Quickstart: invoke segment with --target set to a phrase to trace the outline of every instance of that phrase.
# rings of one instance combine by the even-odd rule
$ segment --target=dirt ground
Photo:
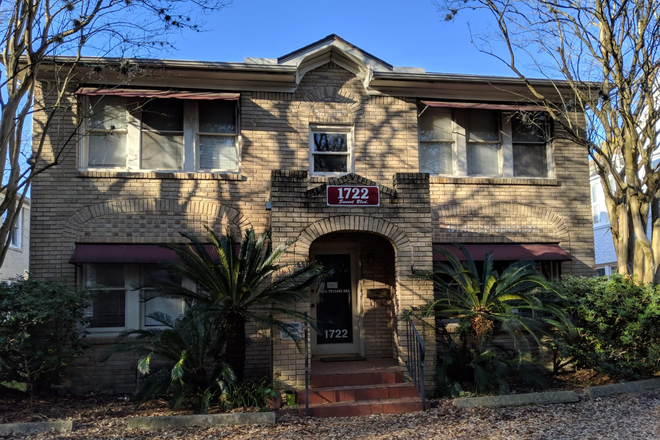
[[[660,391],[569,404],[492,409],[477,408],[460,410],[452,406],[450,400],[440,400],[439,406],[424,413],[419,412],[407,414],[328,419],[303,418],[295,416],[283,416],[275,426],[256,426],[200,429],[196,428],[151,432],[127,429],[125,417],[117,417],[111,413],[93,420],[81,420],[79,429],[69,433],[50,433],[13,438],[34,440],[53,439],[219,439],[253,440],[288,439],[342,439],[458,439],[462,440],[485,439],[549,440],[600,439],[660,439]]]
[[[139,408],[134,403],[119,400],[115,397],[58,398],[35,400],[31,409],[27,408],[24,396],[0,396],[0,423],[69,419],[77,421],[78,429],[69,433],[48,433],[26,436],[0,437],[32,440],[57,439],[232,439],[240,440],[265,439],[462,439],[543,439],[660,439],[660,390],[641,394],[613,397],[600,400],[587,400],[572,404],[493,409],[478,408],[460,409],[453,407],[447,398],[434,401],[436,407],[422,413],[327,419],[308,418],[286,415],[279,418],[277,425],[221,428],[191,428],[153,432],[127,429],[127,419],[138,416],[153,416],[192,413],[188,410],[171,412],[164,401],[153,401]],[[607,382],[609,378],[586,371],[580,373],[562,376],[552,384],[552,389],[575,389]],[[522,393],[525,389],[513,390]]]

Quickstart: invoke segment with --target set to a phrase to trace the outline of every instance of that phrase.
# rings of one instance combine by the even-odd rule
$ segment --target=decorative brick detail
[[[300,117],[304,115],[305,118],[316,123],[325,123],[329,124],[338,123],[353,123],[356,117],[364,113],[364,109],[362,105],[362,97],[358,94],[344,88],[337,86],[327,86],[325,87],[317,87],[307,91],[302,99],[298,107],[294,108],[294,114]]]
[[[307,195],[310,196],[316,196],[325,194],[328,185],[352,185],[375,186],[379,187],[380,192],[391,197],[396,197],[396,191],[388,186],[380,185],[374,181],[363,177],[357,174],[352,173],[340,177],[328,179],[326,183],[317,187],[308,190]]]
[[[116,200],[88,206],[80,210],[70,217],[65,226],[63,232],[64,241],[69,247],[70,251],[74,250],[76,241],[81,238],[79,234],[86,224],[97,218],[118,215],[120,217],[139,213],[164,215],[167,219],[179,215],[198,215],[207,220],[214,220],[209,226],[213,227],[224,219],[231,226],[237,228],[239,232],[252,227],[248,219],[235,209],[222,206],[216,203],[194,201],[190,202],[178,200],[164,199],[133,199],[129,200]],[[132,240],[130,235],[124,235],[119,242],[145,242],[137,236]],[[100,237],[96,236],[89,240],[98,242]],[[172,235],[169,240],[177,239],[176,235]],[[183,225],[178,228],[183,230]]]
[[[570,232],[563,218],[556,213],[543,207],[503,202],[495,204],[491,203],[470,203],[435,205],[430,209],[434,226],[434,242],[448,243],[453,241],[458,242],[467,240],[471,242],[479,241],[500,243],[504,241],[537,242],[559,242],[564,249],[570,252]],[[465,234],[450,232],[452,227],[458,224],[465,228],[474,227],[471,231]],[[517,229],[513,230],[511,225],[506,222],[516,222]],[[474,222],[482,223],[482,228],[475,226]]]

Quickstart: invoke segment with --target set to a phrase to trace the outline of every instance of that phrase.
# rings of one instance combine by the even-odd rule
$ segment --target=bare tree
[[[2,218],[0,229],[0,266],[4,260],[11,237],[11,232],[32,179],[41,172],[60,163],[62,153],[68,143],[77,141],[75,130],[70,133],[58,133],[68,139],[52,157],[42,160],[45,135],[51,130],[59,130],[57,119],[69,109],[68,88],[75,80],[83,55],[112,56],[119,58],[116,67],[120,74],[127,76],[131,74],[131,63],[122,60],[126,57],[144,55],[172,47],[168,39],[173,33],[187,30],[200,32],[202,24],[195,18],[202,14],[223,9],[231,0],[0,0],[0,158],[0,174],[3,178],[0,190],[0,214]],[[29,135],[24,134],[34,108],[42,112],[38,122],[40,135],[30,153]],[[40,82],[48,77],[48,87],[40,87]],[[59,56],[66,56],[67,63],[58,63]]]
[[[435,2],[447,20],[452,20],[462,11],[484,11],[492,18],[489,29],[473,37],[478,49],[501,60],[525,83],[530,94],[529,99],[545,107],[552,118],[572,141],[586,147],[602,183],[620,272],[635,275],[640,282],[660,282],[660,209],[658,203],[660,184],[659,165],[653,162],[653,153],[657,146],[660,111],[658,81],[660,38],[658,0],[445,0]],[[539,89],[525,72],[532,72],[553,82],[556,91],[548,95]],[[582,111],[586,116],[586,130],[569,117],[571,111]]]

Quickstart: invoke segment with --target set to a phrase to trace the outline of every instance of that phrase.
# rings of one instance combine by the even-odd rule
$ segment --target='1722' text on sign
[[[337,186],[329,185],[327,188],[327,206],[380,206],[380,199],[379,188],[376,186]]]

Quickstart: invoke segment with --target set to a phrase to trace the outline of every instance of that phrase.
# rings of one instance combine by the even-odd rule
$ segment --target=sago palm
[[[225,358],[239,379],[243,378],[246,348],[245,339],[245,327],[249,321],[264,327],[278,327],[289,334],[289,328],[273,316],[281,314],[304,320],[303,315],[295,310],[295,304],[300,301],[308,301],[308,289],[317,283],[322,273],[321,267],[315,263],[294,267],[287,267],[279,262],[288,246],[273,247],[268,233],[256,234],[252,229],[245,232],[239,244],[229,232],[224,235],[218,235],[207,227],[209,241],[212,246],[210,252],[197,238],[183,234],[191,243],[184,247],[174,244],[166,246],[180,256],[181,262],[172,264],[170,270],[191,280],[197,285],[194,291],[173,283],[161,284],[157,286],[166,296],[184,298],[192,302],[199,313],[218,316],[223,327],[226,339]]]
[[[225,341],[223,329],[213,317],[200,314],[193,308],[188,308],[182,316],[176,318],[157,312],[148,316],[158,323],[159,327],[128,331],[124,334],[126,343],[118,347],[118,351],[130,351],[140,355],[138,366],[139,372],[147,376],[142,383],[137,395],[138,399],[144,401],[163,395],[171,395],[171,408],[177,409],[187,397],[195,397],[195,411],[203,413],[207,412],[212,400],[217,399],[227,392],[228,388],[235,380],[234,373],[224,360],[224,350]]]
[[[527,333],[539,344],[538,337],[551,326],[565,328],[572,327],[569,320],[557,302],[559,295],[552,287],[550,282],[538,272],[534,261],[521,261],[511,264],[500,275],[494,268],[492,251],[485,254],[482,270],[478,270],[472,257],[465,246],[456,244],[465,257],[465,261],[461,262],[450,250],[443,248],[438,249],[446,258],[448,262],[438,264],[433,271],[413,270],[417,276],[430,280],[434,283],[435,299],[425,307],[424,313],[446,319],[458,319],[470,336],[466,340],[477,353],[482,353],[488,348],[496,328],[503,330],[511,335],[520,353],[521,347],[521,333]]]

